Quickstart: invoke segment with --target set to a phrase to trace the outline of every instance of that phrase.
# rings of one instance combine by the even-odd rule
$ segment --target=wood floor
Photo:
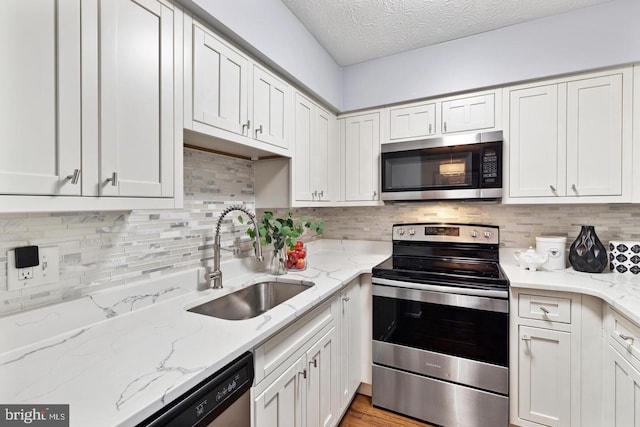
[[[357,394],[347,412],[341,421],[339,427],[425,427],[434,427],[429,424],[424,423],[413,419],[404,417],[388,411],[373,407],[371,403],[371,398],[365,395]]]

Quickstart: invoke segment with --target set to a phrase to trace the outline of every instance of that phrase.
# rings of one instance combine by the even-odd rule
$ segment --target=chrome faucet
[[[220,269],[220,254],[221,250],[220,237],[220,229],[223,218],[231,211],[239,211],[244,213],[250,218],[254,225],[255,235],[255,254],[256,260],[260,262],[264,259],[260,242],[260,237],[257,222],[255,216],[245,208],[239,205],[234,205],[225,209],[221,214],[216,225],[214,241],[214,265],[213,270],[207,276],[210,285],[213,281],[212,289],[218,289],[222,288],[222,273]]]

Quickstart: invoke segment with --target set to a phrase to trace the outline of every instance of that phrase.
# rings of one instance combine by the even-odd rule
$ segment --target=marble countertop
[[[308,267],[305,271],[287,274],[284,278],[314,281],[315,286],[271,310],[267,314],[243,321],[229,321],[187,312],[186,309],[229,293],[271,276],[259,268],[252,258],[238,259],[222,265],[224,290],[203,289],[203,269],[196,269],[161,277],[152,281],[117,288],[93,294],[71,301],[0,318],[0,404],[70,404],[70,426],[134,426],[246,351],[252,349],[337,292],[346,284],[382,261],[391,253],[391,242],[347,241],[325,239],[308,244]],[[513,257],[514,249],[501,249],[501,265],[511,282],[511,287],[582,293],[598,297],[640,325],[640,278],[632,275],[613,273],[590,274],[577,272],[572,269],[533,272],[521,269]]]
[[[391,244],[386,242],[324,240],[308,244],[308,266],[306,270],[278,277],[313,281],[315,286],[256,318],[239,321],[230,321],[188,312],[184,310],[269,277],[264,271],[256,271],[253,258],[237,260],[222,265],[225,289],[202,289],[202,269],[174,274],[146,283],[101,292],[72,301],[0,318],[0,403],[5,404],[70,404],[70,425],[78,427],[91,426],[132,426],[143,420],[246,351],[252,349],[333,294],[362,273],[367,273],[391,253]]]
[[[513,255],[516,249],[501,249],[500,253],[501,267],[509,279],[511,288],[522,288],[579,293],[598,297],[637,324],[640,325],[640,277],[629,273],[622,274],[615,272],[611,272],[607,269],[601,273],[585,273],[576,271],[571,268],[552,271],[533,271],[525,270],[519,267]]]

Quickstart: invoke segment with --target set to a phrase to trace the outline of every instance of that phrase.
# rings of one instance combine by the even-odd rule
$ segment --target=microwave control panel
[[[486,145],[481,152],[481,169],[482,167],[481,177],[482,187],[497,187],[501,186],[501,163],[500,158],[501,144],[492,143]]]

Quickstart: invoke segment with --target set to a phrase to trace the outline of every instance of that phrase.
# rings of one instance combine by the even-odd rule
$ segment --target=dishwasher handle
[[[247,352],[212,375],[138,425],[137,427],[173,427],[192,426],[197,427],[206,426],[218,417],[237,400],[243,397],[253,384],[254,372],[253,353]]]

